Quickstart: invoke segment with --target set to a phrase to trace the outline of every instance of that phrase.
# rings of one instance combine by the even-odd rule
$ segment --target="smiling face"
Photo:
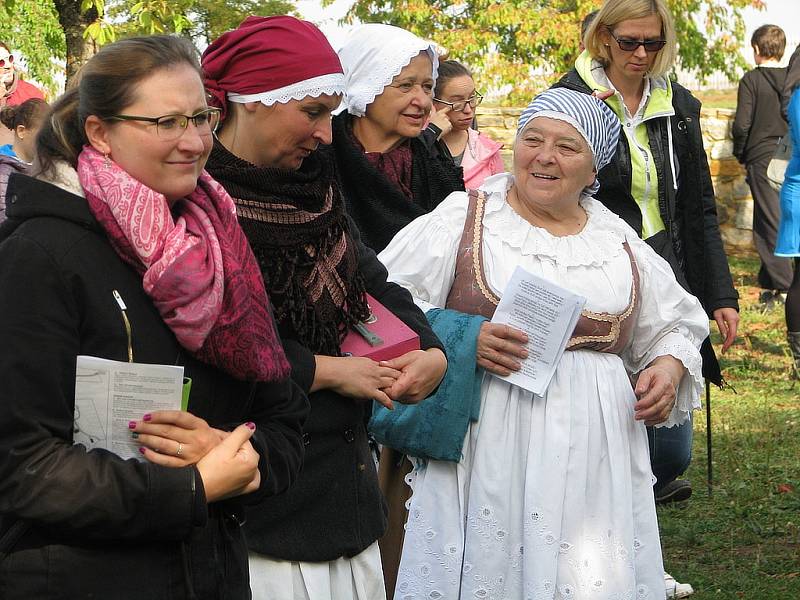
[[[515,142],[513,160],[514,183],[518,197],[522,202],[543,208],[563,207],[573,203],[577,204],[583,189],[593,183],[595,179],[592,154],[587,143],[574,127],[567,122],[546,117],[534,117],[525,127]]]
[[[636,40],[657,40],[664,39],[661,19],[656,13],[645,17],[621,21],[612,27],[612,31],[605,30],[601,32],[600,37],[603,43],[608,45],[609,53],[611,59],[606,71],[611,81],[640,82],[652,68],[658,56],[658,52],[647,53],[643,46],[639,45],[635,51],[622,51],[614,38]]]
[[[432,96],[434,84],[432,74],[432,62],[427,53],[423,51],[411,60],[373,102],[367,106],[364,119],[385,138],[407,138],[419,136],[432,106]]]
[[[211,150],[213,138],[210,128],[197,129],[191,121],[184,132],[177,139],[165,140],[158,136],[155,124],[147,122],[102,120],[93,115],[86,120],[86,134],[91,144],[100,152],[107,155],[131,176],[173,202],[190,194],[197,187],[197,181]],[[194,115],[207,107],[203,85],[198,72],[188,64],[182,64],[157,71],[137,84],[133,103],[122,109],[121,114],[150,117],[159,117],[172,114]]]
[[[234,152],[257,166],[295,170],[300,168],[304,159],[316,150],[319,144],[331,144],[331,113],[339,104],[341,99],[340,95],[322,95],[316,98],[312,97],[266,106],[259,102],[246,104],[239,113],[242,117],[239,127],[244,142],[239,151]]]
[[[440,99],[452,103],[463,102],[475,96],[476,91],[474,80],[469,75],[462,75],[451,79],[441,88]],[[475,110],[468,102],[464,107],[463,111],[456,112],[452,110],[447,115],[452,125],[454,130],[466,131],[471,125],[474,119],[475,114]],[[434,101],[434,105],[437,110],[443,109],[446,105]]]

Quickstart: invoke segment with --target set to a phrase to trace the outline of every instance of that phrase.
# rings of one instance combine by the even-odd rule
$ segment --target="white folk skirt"
[[[350,558],[343,558],[327,562],[295,562],[275,559],[259,554],[251,552],[249,556],[250,580],[253,600],[386,600],[378,542],[375,542],[359,554]]]

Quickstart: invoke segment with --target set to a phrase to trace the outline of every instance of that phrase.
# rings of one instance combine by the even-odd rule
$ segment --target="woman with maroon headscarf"
[[[329,152],[316,151],[319,145],[331,143],[331,112],[340,103],[344,79],[338,57],[318,28],[290,16],[248,18],[239,28],[223,35],[206,50],[203,59],[206,87],[225,115],[206,168],[234,198],[239,219],[259,262],[295,379],[308,394],[313,409],[305,428],[306,459],[298,482],[286,493],[262,503],[248,513],[247,536],[251,554],[251,584],[255,599],[376,600],[385,596],[377,540],[386,529],[386,512],[364,426],[374,399],[382,403],[421,401],[437,386],[447,366],[440,343],[406,291],[386,280],[386,271],[371,250],[363,245],[347,213]],[[347,329],[368,315],[365,292],[370,293],[419,334],[422,349],[379,363],[363,357],[342,357],[341,343]]]

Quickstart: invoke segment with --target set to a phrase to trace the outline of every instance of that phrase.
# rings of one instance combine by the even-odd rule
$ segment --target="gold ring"
[[[178,442],[178,447],[175,455],[176,457],[180,457],[181,456],[183,451],[183,447],[182,443]]]

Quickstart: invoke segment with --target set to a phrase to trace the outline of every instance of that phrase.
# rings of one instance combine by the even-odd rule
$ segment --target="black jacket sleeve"
[[[263,497],[280,493],[286,490],[299,474],[303,457],[302,426],[308,415],[310,407],[307,397],[293,377],[279,382],[259,383],[255,385],[253,411],[250,418],[257,426],[256,434],[250,439],[260,456],[259,467],[261,474],[261,488],[245,499],[248,503],[257,501]]]
[[[76,539],[183,539],[190,533],[192,525],[203,524],[205,502],[199,502],[196,494],[202,494],[194,467],[170,468],[121,458],[103,450],[88,451],[81,445],[72,445],[73,411],[72,392],[75,385],[75,357],[81,353],[78,301],[54,259],[37,243],[16,235],[0,244],[0,353],[0,470],[0,513],[9,520],[29,520]]]
[[[738,311],[738,294],[735,290],[721,235],[717,212],[715,195],[707,156],[703,146],[700,128],[700,102],[693,98],[695,104],[692,141],[697,152],[700,171],[701,197],[703,213],[704,239],[704,274],[705,288],[702,292],[701,300],[709,316],[713,318],[713,312],[720,308],[733,308]]]
[[[746,161],[745,150],[752,122],[755,105],[756,92],[753,88],[753,82],[749,72],[741,80],[738,88],[736,113],[732,127],[733,143],[733,154],[741,164]]]

